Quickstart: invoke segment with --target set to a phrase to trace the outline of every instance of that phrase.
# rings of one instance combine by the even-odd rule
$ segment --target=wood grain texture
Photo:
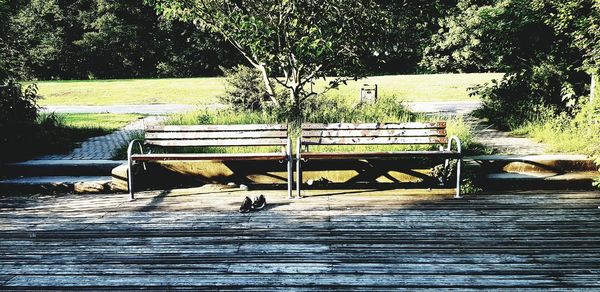
[[[287,131],[288,128],[286,124],[242,124],[238,125],[196,125],[186,126],[168,125],[166,126],[162,125],[158,125],[150,126],[146,127],[146,132],[162,131],[179,132],[199,132],[204,131],[209,132],[213,131],[217,132],[232,131],[257,131],[274,130],[278,130]]]
[[[323,137],[321,138],[305,138],[301,140],[303,145],[382,145],[405,144],[447,144],[449,140],[445,137]]]
[[[318,131],[312,130],[302,131],[302,138],[323,137],[416,137],[439,136],[443,137],[447,135],[446,129],[414,129],[392,130],[387,130],[322,130]]]
[[[260,139],[197,139],[175,140],[177,139],[169,140],[161,140],[147,139],[143,142],[147,145],[151,145],[165,147],[209,147],[232,146],[283,146],[287,145],[288,139],[262,138]]]
[[[385,290],[412,290],[422,288],[437,291],[448,289],[467,290],[471,289],[504,290],[543,289],[593,291],[600,287],[600,193],[581,191],[544,191],[488,193],[452,200],[453,190],[307,190],[307,197],[300,200],[287,200],[285,190],[251,191],[206,186],[192,189],[140,192],[134,202],[119,194],[81,195],[0,195],[0,289],[109,289],[118,290],[144,288],[163,290],[174,288],[214,290]],[[236,212],[243,197],[266,194],[268,205],[264,210],[247,214]]]
[[[399,123],[330,123],[326,124],[318,123],[303,123],[300,127],[304,130],[381,130],[385,129],[389,130],[394,129],[446,129],[446,122],[440,122],[422,123],[421,122]]]
[[[282,153],[190,153],[186,154],[136,154],[132,155],[132,160],[137,161],[188,161],[199,160],[220,160],[224,161],[233,160],[239,161],[248,160],[286,160],[287,158],[286,154]]]
[[[238,131],[216,132],[200,132],[202,131],[194,132],[190,131],[186,132],[169,132],[165,131],[163,132],[147,132],[145,135],[145,139],[175,139],[179,140],[192,139],[239,139],[262,138],[280,138],[287,139],[287,131]]]

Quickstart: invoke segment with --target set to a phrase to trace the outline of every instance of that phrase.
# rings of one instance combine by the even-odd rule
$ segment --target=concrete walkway
[[[151,116],[136,121],[119,130],[104,136],[90,138],[82,143],[79,147],[66,154],[61,154],[47,155],[36,158],[35,160],[111,160],[123,146],[128,144],[134,134],[137,132],[143,131],[146,126],[158,124],[166,118],[162,116]]]
[[[219,104],[196,105],[182,104],[153,104],[151,105],[123,105],[101,106],[46,106],[41,110],[45,112],[68,113],[109,113],[120,114],[133,113],[153,115],[163,115],[194,110],[200,107],[204,109],[220,109],[226,106]],[[427,113],[435,113],[452,115],[467,114],[478,108],[481,104],[479,101],[452,101],[448,102],[408,102],[407,105],[410,110],[414,112]]]
[[[433,102],[408,102],[407,107],[413,112],[420,113],[424,113],[445,115],[454,116],[461,115],[465,115],[470,113],[481,106],[481,101],[462,101],[440,102],[435,101]]]
[[[500,131],[494,128],[494,125],[469,115],[465,118],[472,126],[475,136],[475,142],[479,143],[492,149],[498,154],[512,154],[521,155],[542,154],[546,153],[547,145],[534,141],[530,138],[513,136],[506,132]]]
[[[447,116],[463,116],[467,122],[471,125],[475,135],[474,141],[492,149],[495,153],[502,154],[512,154],[521,155],[542,154],[546,152],[547,145],[533,141],[534,140],[524,137],[517,137],[503,131],[497,130],[493,125],[471,115],[472,112],[481,106],[481,101],[467,101],[463,102],[418,102],[408,103],[408,107],[414,112]]]

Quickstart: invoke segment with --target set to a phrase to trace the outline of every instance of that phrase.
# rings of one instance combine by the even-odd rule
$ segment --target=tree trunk
[[[266,90],[269,97],[273,103],[276,107],[280,107],[281,106],[279,102],[276,98],[271,82],[264,66],[265,65],[257,65],[259,66],[255,66],[261,73]]]
[[[300,91],[296,88],[289,90],[291,105],[290,104],[291,108],[289,110],[289,116],[288,118],[291,122],[299,124],[303,122],[303,117],[301,107],[299,101],[299,95]]]

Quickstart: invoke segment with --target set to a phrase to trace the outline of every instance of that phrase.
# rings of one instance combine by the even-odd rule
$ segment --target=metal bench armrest
[[[447,149],[448,151],[452,151],[452,147],[453,141],[455,142],[454,144],[456,145],[457,153],[462,153],[462,147],[460,139],[456,136],[450,136],[448,141],[448,145]]]
[[[462,197],[460,193],[461,174],[462,154],[462,148],[460,139],[456,136],[450,136],[448,142],[448,151],[452,151],[452,147],[453,141],[456,146],[456,150],[459,155],[458,160],[457,158],[456,177],[456,189],[455,198],[460,198]],[[448,165],[448,161],[447,160],[446,165],[447,166]]]
[[[130,195],[130,199],[132,200],[136,197],[134,197],[133,184],[133,161],[131,157],[133,153],[134,145],[138,144],[139,148],[140,154],[144,154],[143,149],[142,143],[141,141],[136,139],[137,140],[132,140],[129,144],[127,151],[128,169],[128,187]],[[143,164],[144,170],[146,170],[146,166],[145,163]]]

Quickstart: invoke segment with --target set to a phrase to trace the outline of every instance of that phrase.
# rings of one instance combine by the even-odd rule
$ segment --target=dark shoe
[[[249,197],[245,197],[244,201],[243,201],[241,206],[239,210],[240,213],[247,213],[251,211],[253,207],[253,205],[252,201]]]
[[[256,210],[259,210],[265,207],[266,205],[266,200],[265,196],[261,194],[260,196],[256,197],[252,203],[252,207]]]

